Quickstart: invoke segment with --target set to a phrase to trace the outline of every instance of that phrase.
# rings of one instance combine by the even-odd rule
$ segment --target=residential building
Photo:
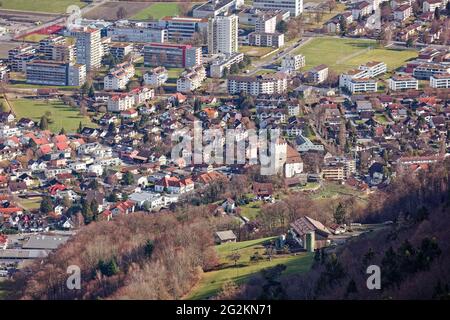
[[[76,38],[76,51],[77,63],[86,65],[86,70],[88,71],[96,69],[101,66],[101,61],[104,51],[102,47],[101,38],[101,33],[100,29],[94,29],[87,27],[74,29],[69,31],[69,35]]]
[[[352,14],[353,20],[357,20],[357,19],[365,17],[371,14],[372,10],[372,5],[370,4],[366,1],[361,1],[363,2],[356,3],[352,9]]]
[[[252,7],[249,7],[242,10],[238,13],[239,23],[255,26],[256,30],[256,25],[261,16],[267,16],[265,20],[270,19],[267,17],[276,16],[277,18],[277,22],[282,21],[287,21],[290,19],[290,15],[289,11],[283,10],[264,9],[260,9]]]
[[[394,91],[401,90],[413,89],[417,90],[418,88],[418,80],[413,77],[409,75],[393,75],[388,81],[389,85],[389,89]]]
[[[242,92],[255,96],[262,94],[271,94],[282,93],[286,92],[287,88],[287,84],[288,78],[286,74],[282,72],[279,72],[274,74],[267,74],[256,76],[229,76],[227,80],[228,92],[231,94],[238,94]]]
[[[183,68],[188,68],[202,63],[202,57],[201,48],[183,44],[170,44],[150,43],[144,47],[144,65],[154,67],[159,66]]]
[[[289,11],[291,16],[295,17],[299,15],[303,12],[303,0],[254,0],[253,3],[253,8],[264,9],[285,10]]]
[[[214,60],[212,64],[210,66],[210,76],[213,78],[221,78],[223,75],[225,69],[230,69],[231,65],[238,63],[242,61],[244,57],[244,53],[236,53],[232,55],[222,55],[217,58],[219,59]]]
[[[159,20],[158,26],[167,30],[167,39],[172,42],[179,43],[191,39],[195,33],[206,35],[207,30],[208,26],[208,19],[206,18],[179,17],[178,16],[172,17],[166,16]]]
[[[133,44],[129,43],[126,43],[119,42],[115,43],[111,43],[109,46],[109,53],[119,61],[123,61],[126,56],[130,54],[133,50]]]
[[[226,14],[230,13],[244,5],[244,0],[209,0],[209,1],[198,6],[193,9],[193,18],[206,18],[215,17],[222,14]]]
[[[328,66],[327,66],[323,64],[318,66],[317,66],[308,71],[307,76],[306,76],[308,80],[309,81],[313,83],[319,84],[325,81],[328,77]]]
[[[51,60],[58,61],[74,63],[76,62],[76,49],[75,45],[67,44],[54,44],[52,48],[52,56]]]
[[[249,44],[252,46],[271,47],[273,47],[278,48],[283,46],[284,44],[284,34],[276,32],[272,33],[263,33],[253,32],[248,35],[249,40]]]
[[[421,64],[414,69],[413,74],[415,78],[419,79],[428,80],[431,76],[439,74],[446,74],[450,73],[450,65],[446,65],[437,63],[423,63],[425,64]]]
[[[324,179],[328,180],[337,181],[341,181],[345,179],[344,168],[344,164],[340,163],[337,164],[327,165],[322,168],[322,175]]]
[[[127,84],[130,80],[135,74],[135,70],[134,65],[130,62],[123,62],[125,63],[118,64],[115,68],[111,69],[109,73],[104,77],[104,90],[121,90],[125,89]]]
[[[376,61],[372,61],[358,67],[358,69],[364,71],[363,77],[371,77],[369,78],[375,77],[386,72],[387,72],[387,65],[383,62]]]
[[[168,78],[168,74],[167,70],[163,67],[157,67],[152,69],[151,68],[150,72],[145,73],[143,77],[144,79],[144,84],[153,86],[157,87],[160,86],[166,82]]]
[[[301,54],[296,54],[298,55],[288,55],[282,58],[281,65],[281,67],[285,70],[290,71],[294,71],[299,69],[305,66],[306,63],[305,56]]]
[[[442,9],[443,8],[444,8],[447,2],[446,0],[425,0],[422,5],[422,8],[423,12],[435,12],[436,8]]]
[[[140,87],[135,89],[134,89],[129,92],[125,93],[120,93],[113,96],[108,99],[107,110],[111,112],[120,112],[134,107],[143,103],[147,100],[154,98],[154,90],[150,88],[144,87]]]
[[[398,7],[394,10],[394,19],[401,22],[409,18],[412,14],[412,8],[410,5],[406,4],[405,4]]]
[[[8,60],[11,72],[25,72],[26,67],[26,63],[36,59],[36,49],[31,45],[27,44],[23,44],[8,51]]]
[[[191,68],[182,73],[179,79],[177,79],[177,91],[184,93],[193,91],[200,87],[202,83],[206,78],[206,73],[205,69],[202,65],[198,65]]]
[[[66,38],[62,36],[58,35],[52,35],[39,41],[39,45],[38,52],[40,55],[40,59],[45,60],[53,60],[53,49],[55,45],[65,45],[66,43]]]
[[[9,78],[9,68],[8,68],[7,64],[4,63],[0,61],[0,82],[7,81]]]
[[[122,42],[143,43],[165,43],[168,37],[168,33],[166,29],[157,26],[151,27],[147,26],[147,27],[135,25],[121,26],[109,26],[106,31],[108,37],[109,37],[114,41]]]
[[[172,194],[181,194],[193,191],[194,189],[194,182],[190,179],[180,179],[176,177],[165,177],[159,181],[155,183],[155,191],[158,192],[166,192]]]
[[[238,16],[233,14],[229,16],[217,16],[209,20],[208,27],[208,53],[217,53],[232,54],[238,51]]]
[[[448,74],[436,74],[431,76],[430,79],[430,87],[435,88],[446,88],[446,89],[450,88],[450,73],[446,73]]]
[[[348,85],[347,89],[353,94],[357,93],[370,92],[376,92],[377,90],[377,81],[373,79],[369,78],[360,78],[356,79],[351,79]]]
[[[30,84],[63,86],[81,86],[86,80],[86,70],[84,65],[53,61],[43,60],[35,60],[26,64],[26,82]]]
[[[266,12],[258,16],[255,22],[255,32],[260,33],[275,33],[276,31],[277,19],[277,13],[273,11],[269,12]]]

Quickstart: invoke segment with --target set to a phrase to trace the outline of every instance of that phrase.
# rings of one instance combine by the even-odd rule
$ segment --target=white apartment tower
[[[208,53],[217,53],[232,54],[238,52],[238,15],[231,15],[229,16],[218,16],[209,20],[208,27]]]
[[[282,10],[289,11],[291,16],[295,17],[299,15],[303,12],[303,0],[254,0],[253,3],[253,7],[259,9],[265,9]]]
[[[71,30],[70,34],[76,38],[76,49],[77,63],[81,64],[85,64],[87,70],[98,69],[101,65],[102,54],[103,50],[102,47],[100,29],[82,28],[80,29]]]

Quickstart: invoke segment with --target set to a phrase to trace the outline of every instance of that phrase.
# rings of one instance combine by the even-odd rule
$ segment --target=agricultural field
[[[71,5],[76,5],[82,8],[88,4],[79,0],[23,0],[0,0],[0,9],[4,9],[24,11],[40,12],[57,13],[65,13],[67,8]]]
[[[325,37],[323,38],[313,38],[310,42],[299,48],[296,52],[305,55],[306,59],[306,65],[304,71],[321,64],[325,64],[329,66],[331,70],[340,73],[359,66],[361,64],[371,61],[382,61],[386,63],[390,72],[399,67],[409,60],[416,57],[418,52],[410,50],[399,50],[380,47],[375,41],[369,40],[348,39],[333,37]]]
[[[39,208],[42,201],[42,197],[35,197],[33,198],[19,198],[18,203],[24,207],[28,210],[34,210]]]
[[[273,267],[279,264],[283,264],[287,267],[283,274],[305,272],[309,270],[312,264],[313,259],[313,255],[309,253],[301,253],[296,255],[286,254],[275,256],[270,260],[264,255],[265,251],[263,243],[269,240],[273,240],[276,238],[265,238],[255,240],[233,243],[229,243],[216,246],[217,252],[219,256],[221,265],[219,269],[205,273],[197,286],[196,285],[187,298],[196,300],[203,299],[213,296],[219,292],[226,281],[232,281],[238,284],[243,283],[258,273],[264,268]],[[227,258],[229,254],[239,253],[240,258],[234,267],[234,262]],[[250,261],[250,257],[256,252],[263,256],[263,259],[257,262]]]
[[[179,14],[180,12],[179,4],[175,2],[170,2],[168,3],[156,3],[152,4],[148,7],[138,12],[138,13],[131,17],[131,19],[140,20],[145,20],[151,17],[155,19],[159,19],[168,16],[174,16]]]
[[[115,1],[113,2],[107,2],[84,14],[83,13],[83,17],[89,19],[103,19],[109,21],[114,21],[118,19],[117,14],[120,7],[124,8],[125,12],[125,18],[129,18],[135,15],[139,12],[148,7],[152,5],[150,2],[143,2],[121,1]]]
[[[15,114],[18,119],[25,117],[30,118],[35,121],[39,121],[42,116],[47,112],[51,113],[50,117],[49,128],[51,131],[57,133],[63,128],[68,132],[75,132],[79,126],[80,120],[83,125],[91,126],[96,126],[90,119],[79,114],[78,109],[72,108],[59,101],[49,101],[48,103],[41,100],[18,99],[16,100],[10,100]]]

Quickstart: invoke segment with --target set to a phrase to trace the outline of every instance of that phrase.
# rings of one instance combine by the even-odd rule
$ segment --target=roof
[[[331,234],[331,233],[322,223],[307,216],[304,216],[290,224],[290,225],[299,236],[307,235],[306,234],[313,231],[323,236],[327,236]]]
[[[57,248],[61,245],[65,243],[69,240],[69,237],[65,236],[57,235],[32,235],[28,240],[23,246],[24,249],[44,249],[53,250]]]
[[[218,231],[217,230],[216,235],[221,241],[236,240],[237,238],[233,231],[232,230],[228,230],[226,231]]]

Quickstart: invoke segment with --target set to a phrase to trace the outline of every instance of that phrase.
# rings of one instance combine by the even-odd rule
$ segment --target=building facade
[[[209,20],[208,27],[208,52],[213,54],[217,53],[232,54],[238,51],[238,15],[231,15],[229,16],[218,16]]]
[[[299,15],[303,12],[303,0],[254,0],[253,3],[253,7],[256,8],[261,9],[265,9],[286,10],[290,12],[290,15],[295,17]]]
[[[155,67],[159,66],[183,68],[188,68],[202,63],[202,57],[201,48],[189,45],[177,44],[168,44],[150,43],[144,47],[144,65]]]

